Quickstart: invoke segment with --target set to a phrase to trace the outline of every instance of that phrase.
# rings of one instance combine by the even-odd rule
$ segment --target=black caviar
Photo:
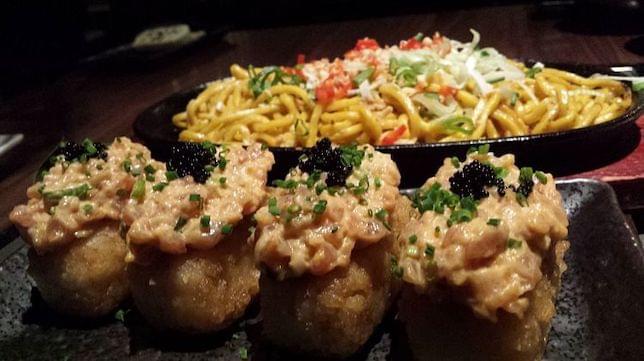
[[[323,138],[316,143],[315,146],[305,151],[305,155],[299,159],[298,166],[301,170],[310,174],[316,171],[327,173],[326,182],[327,186],[341,186],[345,185],[346,180],[353,170],[353,165],[343,162],[342,151],[339,147],[335,149],[331,147],[331,141],[327,138]]]
[[[168,163],[168,169],[176,172],[179,177],[184,177],[190,174],[195,181],[202,184],[206,182],[210,176],[211,171],[217,166],[218,162],[214,145],[210,144],[203,145],[198,143],[188,142],[181,142],[172,146],[170,157]]]
[[[80,144],[73,141],[61,141],[57,146],[52,156],[53,157],[63,156],[66,161],[82,161],[91,158],[96,158],[107,159],[106,146],[100,143],[94,143],[89,140],[85,140]]]
[[[81,144],[72,141],[66,140],[60,142],[46,162],[41,166],[37,178],[40,181],[46,172],[59,161],[63,160],[69,162],[77,161],[84,162],[91,158],[107,159],[106,145],[99,143],[95,143],[88,139],[85,139]]]
[[[499,195],[505,196],[505,185],[504,180],[497,176],[494,169],[490,165],[475,161],[465,165],[462,170],[457,172],[449,179],[450,185],[450,190],[461,197],[471,197],[477,200],[490,196],[485,187],[490,187],[495,186]]]

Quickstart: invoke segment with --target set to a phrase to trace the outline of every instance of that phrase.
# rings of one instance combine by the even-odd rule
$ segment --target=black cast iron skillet
[[[402,175],[402,188],[419,187],[442,163],[444,158],[456,155],[463,156],[469,147],[489,143],[492,151],[498,153],[512,153],[516,155],[518,164],[525,164],[553,173],[557,176],[564,176],[598,168],[621,159],[638,146],[640,139],[640,134],[635,122],[644,108],[644,92],[634,93],[633,106],[623,115],[611,121],[595,126],[558,132],[534,135],[440,143],[419,143],[375,147],[379,150],[391,154],[398,166]],[[148,108],[139,115],[133,125],[135,135],[143,141],[151,150],[156,159],[166,160],[171,145],[177,141],[180,130],[172,124],[171,119],[173,115],[184,110],[189,100],[195,97],[205,88],[206,84],[202,84],[191,89],[174,94]],[[644,72],[644,64],[633,66],[595,66],[574,64],[548,64],[548,66],[569,71],[586,76],[596,73],[627,76],[641,76]],[[270,178],[283,177],[291,167],[295,165],[303,149],[290,147],[271,147],[270,150],[275,154],[276,164],[270,174]]]

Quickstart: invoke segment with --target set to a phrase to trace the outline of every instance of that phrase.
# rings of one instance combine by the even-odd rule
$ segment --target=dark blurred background
[[[131,42],[137,33],[152,26],[179,23],[189,24],[193,30],[204,30],[209,36],[217,36],[228,30],[333,21],[470,7],[531,3],[535,5],[535,16],[560,17],[562,29],[575,32],[618,32],[639,35],[644,33],[643,0],[584,0],[527,2],[523,1],[463,1],[399,0],[381,5],[375,1],[331,0],[318,1],[256,0],[141,0],[137,1],[123,0],[13,0],[3,2],[0,6],[0,77],[2,84],[0,91],[0,101],[8,99],[25,90],[54,80],[64,72],[87,63],[97,54]],[[642,53],[643,41],[641,36],[628,45],[631,51]]]

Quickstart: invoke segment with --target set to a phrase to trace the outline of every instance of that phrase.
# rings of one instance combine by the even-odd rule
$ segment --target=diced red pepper
[[[365,49],[376,49],[380,48],[380,47],[377,41],[373,39],[366,37],[358,40],[353,50],[359,51]]]
[[[448,96],[454,97],[458,91],[458,89],[445,85],[443,87],[442,85],[439,91],[439,94],[445,97],[449,97]]]
[[[414,37],[412,37],[405,41],[401,41],[400,48],[404,50],[408,50],[419,49],[422,47],[422,43]]]
[[[405,132],[406,132],[407,128],[405,125],[402,125],[397,128],[389,132],[383,137],[381,141],[381,145],[392,145],[402,137]]]
[[[329,78],[317,87],[315,91],[317,102],[325,105],[330,103],[334,100],[344,98],[352,86],[350,81],[342,81],[338,79]]]
[[[297,64],[305,64],[305,54],[301,54],[301,53],[297,55]]]

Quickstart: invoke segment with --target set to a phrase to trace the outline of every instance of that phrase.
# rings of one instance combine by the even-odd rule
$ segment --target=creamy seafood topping
[[[168,171],[164,168],[156,169],[154,173],[155,181],[143,183],[140,197],[131,198],[123,211],[123,220],[129,227],[127,239],[131,247],[151,246],[168,253],[185,253],[189,248],[198,249],[206,249],[215,246],[223,237],[232,232],[234,226],[245,216],[251,214],[265,201],[267,174],[274,163],[273,154],[256,143],[245,148],[236,144],[212,148],[217,162],[206,170],[210,173],[203,184],[196,182],[191,175],[181,177],[173,171]]]
[[[438,283],[457,287],[456,293],[480,316],[494,320],[499,309],[521,316],[528,306],[527,293],[533,289],[543,276],[540,270],[542,261],[554,242],[567,237],[568,220],[552,176],[526,168],[519,169],[515,164],[513,155],[495,156],[484,148],[469,154],[463,163],[455,158],[445,160],[435,177],[430,178],[414,197],[414,204],[422,213],[418,219],[412,219],[400,236],[401,248],[398,264],[404,280],[416,286],[418,292],[427,292]]]
[[[267,204],[258,210],[255,216],[257,223],[255,254],[257,259],[279,275],[300,275],[306,272],[316,275],[324,274],[338,267],[348,266],[354,247],[364,247],[379,241],[390,234],[389,219],[397,200],[400,174],[390,156],[376,151],[370,146],[330,148],[330,143],[326,140],[320,142],[300,165],[292,170],[284,180],[277,181]],[[306,162],[317,161],[315,166],[305,166]]]
[[[27,189],[28,201],[26,205],[17,205],[10,214],[11,221],[18,226],[27,241],[31,243],[37,252],[42,253],[77,239],[88,236],[101,221],[119,221],[122,209],[131,197],[132,190],[137,178],[145,174],[145,167],[150,166],[161,169],[164,165],[151,159],[150,151],[142,145],[133,142],[125,137],[119,137],[104,151],[100,145],[87,140],[82,145],[72,144],[82,150],[69,160],[62,154],[51,160],[52,166],[42,175],[42,179]]]

